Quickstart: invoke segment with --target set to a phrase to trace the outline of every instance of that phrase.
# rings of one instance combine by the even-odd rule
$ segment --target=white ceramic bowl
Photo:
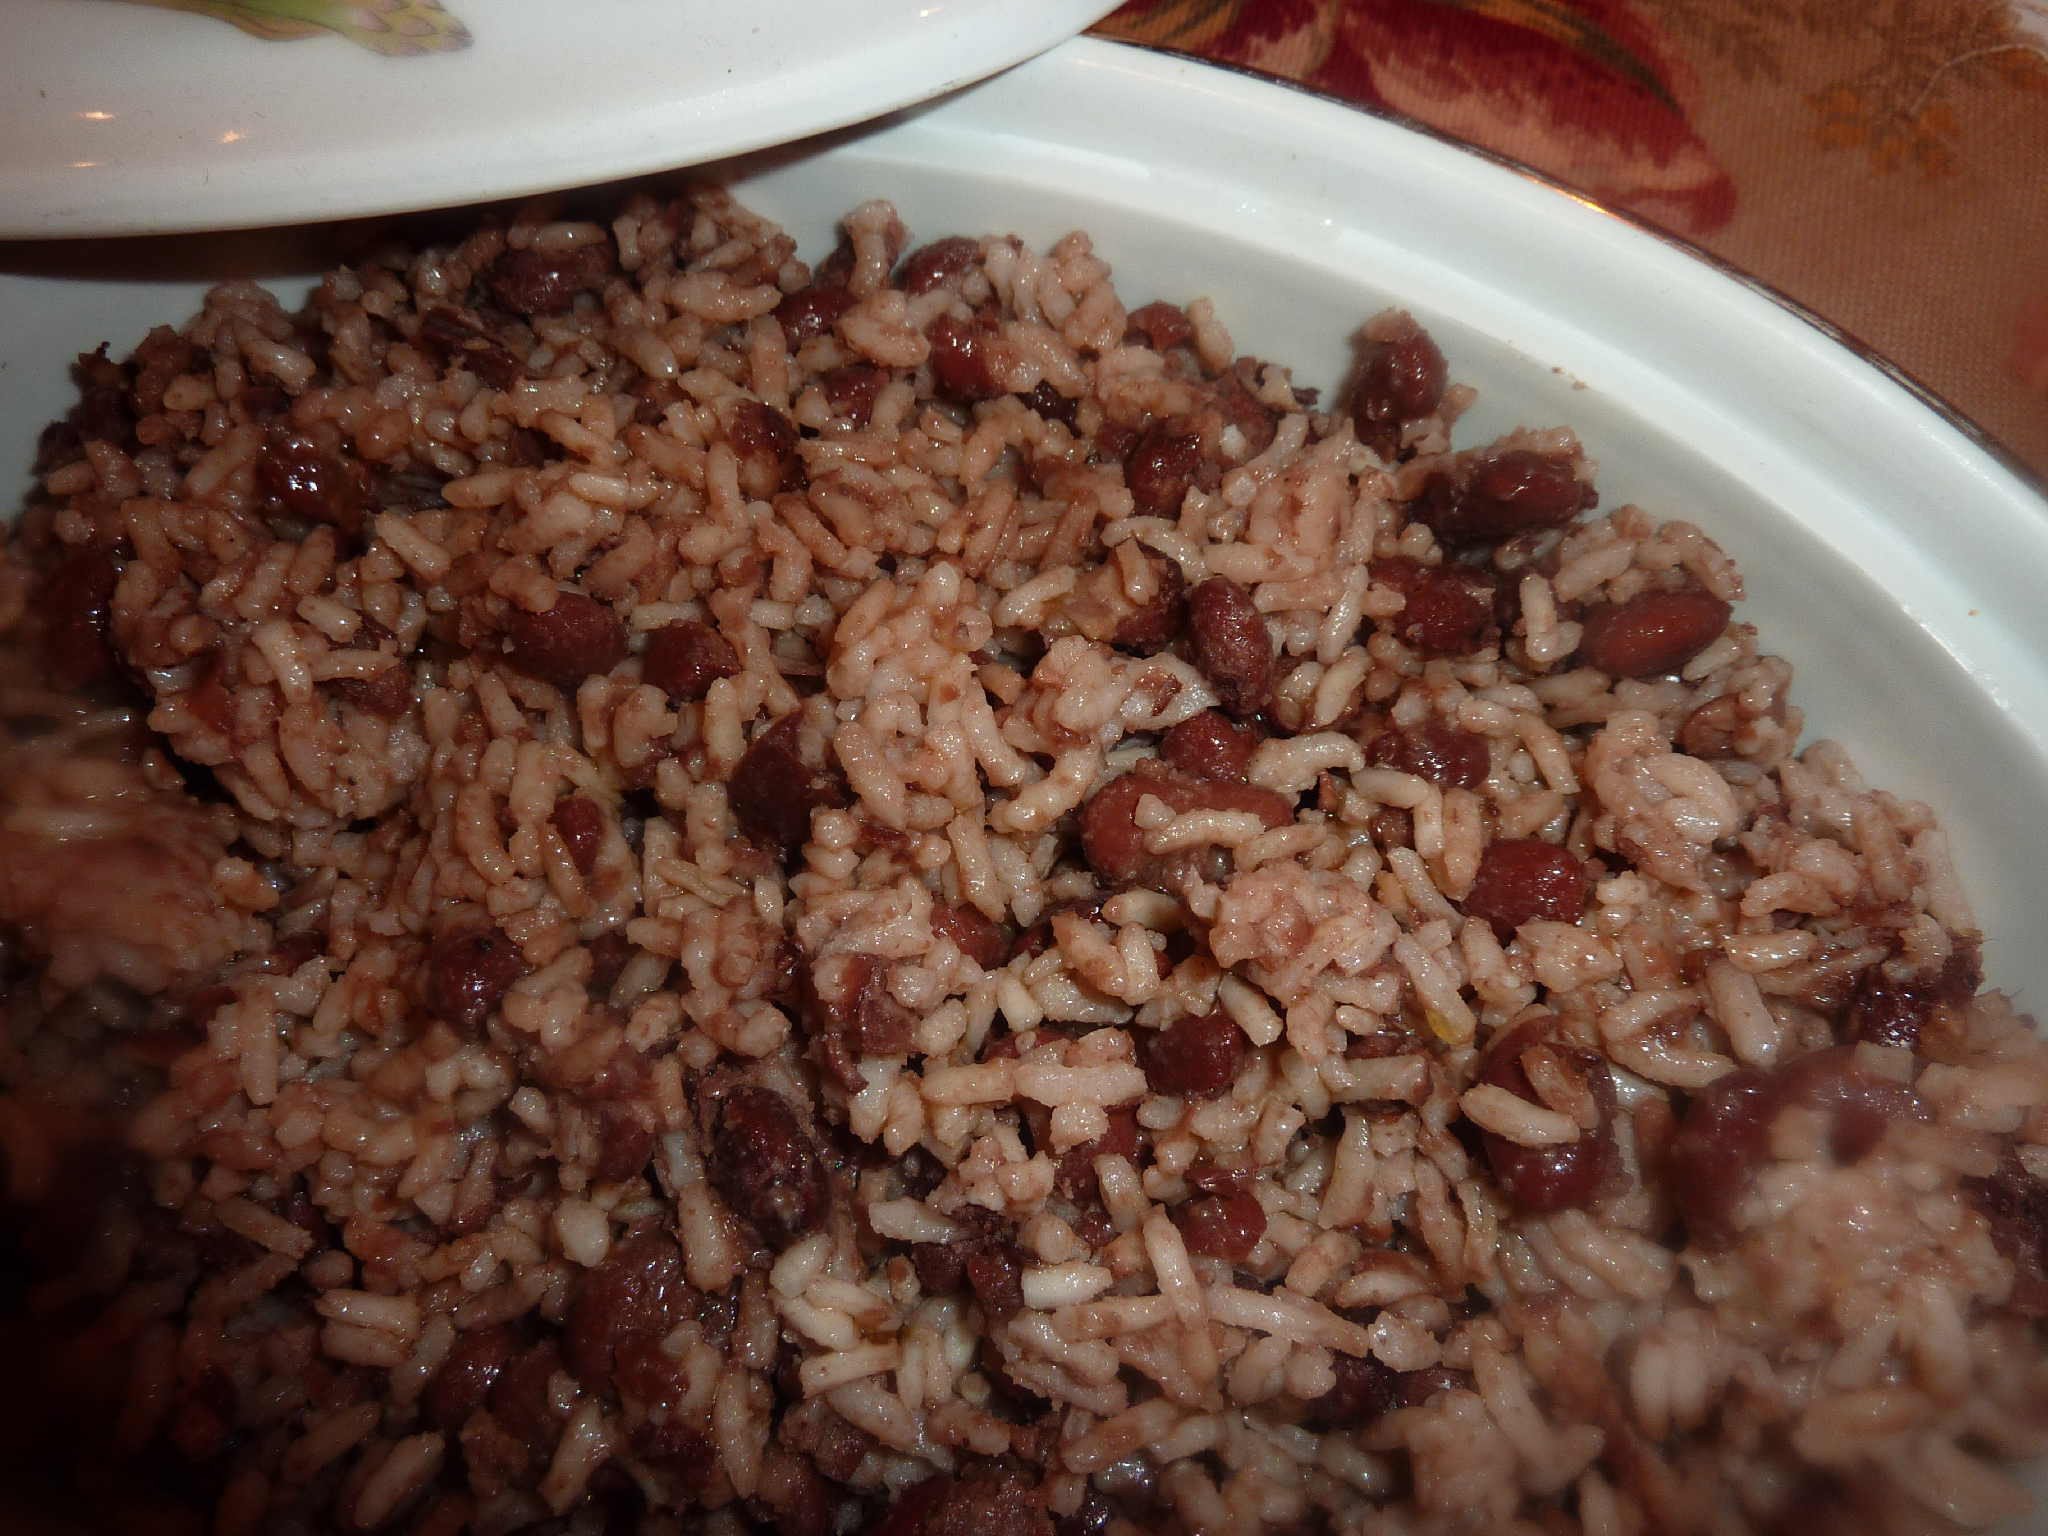
[[[1335,385],[1356,323],[1387,303],[1411,307],[1445,347],[1455,375],[1483,392],[1460,437],[1475,443],[1516,425],[1574,425],[1599,463],[1603,506],[1629,501],[1701,524],[1742,562],[1751,595],[1743,611],[1798,668],[1797,696],[1815,731],[1845,740],[1872,781],[1934,803],[1945,817],[1986,932],[1990,976],[2031,1003],[2048,994],[2048,947],[2035,942],[2037,914],[2048,909],[2048,838],[2040,829],[2048,777],[2048,509],[2039,492],[1918,395],[1781,302],[1557,188],[1401,126],[1267,82],[1145,51],[1083,39],[958,95],[873,126],[721,166],[749,202],[789,226],[812,256],[828,248],[836,215],[866,196],[892,196],[916,236],[1001,229],[1044,243],[1077,226],[1091,231],[1129,298],[1211,296],[1243,348],[1294,365],[1299,384]],[[0,246],[0,466],[20,485],[38,424],[65,407],[67,358],[104,338],[119,355],[154,322],[183,318],[209,279],[312,271],[363,232],[330,228],[163,241]]]

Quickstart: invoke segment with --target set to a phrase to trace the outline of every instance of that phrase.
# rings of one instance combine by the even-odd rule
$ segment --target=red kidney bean
[[[1188,596],[1188,635],[1190,658],[1217,692],[1220,707],[1228,714],[1241,718],[1258,713],[1270,701],[1274,651],[1272,638],[1247,589],[1228,578],[1214,577],[1196,586]]]
[[[1474,1378],[1470,1372],[1442,1366],[1437,1366],[1400,1374],[1399,1391],[1400,1406],[1419,1408],[1441,1392],[1456,1390],[1476,1391]]]
[[[729,800],[742,832],[757,843],[787,856],[800,849],[809,838],[812,812],[816,809],[844,807],[850,800],[843,778],[831,767],[812,768],[801,755],[798,717],[793,713],[779,719],[755,738],[738,764],[728,787]]]
[[[1985,1217],[1994,1248],[2012,1263],[2015,1277],[2006,1304],[2027,1317],[2048,1317],[2048,1186],[2032,1176],[2008,1145],[1999,1165],[1989,1177],[1964,1179],[1960,1185],[1965,1198]]]
[[[739,459],[742,487],[750,496],[765,497],[782,486],[796,460],[799,430],[786,415],[761,401],[746,397],[734,400],[726,409],[727,440]]]
[[[414,700],[414,679],[411,667],[403,657],[398,657],[387,667],[362,677],[335,678],[331,685],[338,696],[359,710],[384,718],[399,718],[410,710]]]
[[[1038,384],[1018,397],[1027,408],[1049,422],[1056,421],[1066,426],[1070,431],[1075,429],[1080,400],[1062,394],[1047,381],[1041,380]]]
[[[565,689],[572,689],[587,677],[606,673],[624,657],[627,647],[626,630],[615,612],[606,604],[580,592],[560,591],[553,606],[540,614],[517,608],[509,609],[504,626],[504,652],[509,663],[522,672]]]
[[[458,1336],[452,1349],[421,1397],[426,1419],[444,1432],[453,1436],[483,1403],[516,1351],[516,1343],[509,1328],[501,1325],[465,1331]]]
[[[1138,513],[1162,516],[1176,515],[1195,481],[1202,462],[1201,440],[1198,434],[1175,430],[1166,423],[1153,423],[1141,432],[1125,458],[1125,478]]]
[[[1401,333],[1383,340],[1367,341],[1361,349],[1360,366],[1348,405],[1356,436],[1384,461],[1393,461],[1400,447],[1403,426],[1431,415],[1439,409],[1447,380],[1447,361],[1428,333],[1410,320]]]
[[[1244,439],[1242,459],[1247,460],[1265,451],[1271,444],[1277,432],[1278,413],[1256,397],[1256,362],[1249,358],[1240,358],[1232,371],[1221,378],[1212,396],[1213,403],[1227,424],[1237,427]],[[1312,399],[1315,391],[1308,391],[1304,393]]]
[[[528,972],[518,947],[497,927],[480,924],[445,932],[431,942],[427,959],[428,1004],[433,1013],[468,1035],[478,1033],[509,989]]]
[[[1648,591],[1617,605],[1603,605],[1587,610],[1578,655],[1582,663],[1618,677],[1637,678],[1675,673],[1717,639],[1726,628],[1732,611],[1728,603],[1703,591]]]
[[[607,1102],[599,1107],[600,1146],[592,1177],[602,1183],[617,1183],[642,1172],[651,1160],[657,1139],[654,1128],[643,1119],[633,1106]]]
[[[1054,1526],[1040,1496],[1025,1481],[1022,1472],[993,1463],[969,1462],[958,1475],[939,1474],[904,1491],[867,1530],[864,1536],[1053,1536]]]
[[[962,903],[934,903],[931,924],[935,936],[941,934],[953,941],[967,956],[984,969],[993,970],[1006,963],[1010,950],[1010,939],[1003,927],[972,906]]]
[[[802,996],[803,1013],[813,1035],[842,1035],[854,1051],[862,1055],[892,1055],[905,1053],[914,1041],[915,1019],[886,991],[884,960],[870,953],[833,955],[810,966],[805,973]]]
[[[606,817],[601,808],[586,796],[576,795],[558,800],[551,814],[551,823],[564,842],[572,862],[581,874],[588,877],[594,869],[602,844]]]
[[[931,292],[949,279],[968,271],[980,257],[981,249],[978,240],[954,235],[915,249],[904,261],[898,275],[898,283],[908,294],[919,295]]]
[[[892,377],[886,370],[867,364],[847,364],[820,375],[819,384],[832,414],[844,417],[859,426],[869,425],[877,399]]]
[[[1461,480],[1442,474],[1431,476],[1410,511],[1411,518],[1428,526],[1446,548],[1495,543],[1518,534],[1563,526],[1597,501],[1597,491],[1578,479],[1574,460],[1520,449],[1498,451],[1467,464]]]
[[[1090,900],[1068,900],[1047,909],[1040,919],[1018,935],[1011,948],[1010,957],[1036,957],[1054,942],[1052,918],[1061,913],[1074,913],[1090,921],[1100,917],[1103,905],[1101,897]],[[1004,1036],[1003,1040],[1012,1040],[1015,1036]]]
[[[600,995],[608,994],[634,952],[634,947],[619,929],[611,929],[590,940],[588,947],[591,955],[591,974],[588,986],[593,993]]]
[[[1843,1032],[1850,1039],[1920,1051],[1925,1033],[1939,1016],[1938,1009],[1956,1010],[1974,996],[1982,982],[1978,944],[1972,940],[1958,943],[1938,971],[1895,977],[1888,975],[1884,965],[1873,965],[1860,976],[1849,1003]],[[1961,1033],[1959,1021],[1943,1032],[1945,1045]]]
[[[574,1374],[589,1388],[616,1388],[620,1369],[633,1344],[656,1344],[679,1323],[694,1314],[694,1292],[685,1279],[682,1253],[673,1236],[663,1231],[641,1231],[614,1244],[604,1261],[587,1272],[578,1286],[563,1329],[565,1352]]]
[[[1169,728],[1160,741],[1159,757],[1173,768],[1194,778],[1215,781],[1244,782],[1260,738],[1253,727],[1235,722],[1216,710],[1205,710]]]
[[[1000,1322],[1014,1315],[1023,1305],[1021,1280],[1024,1264],[1022,1250],[1012,1243],[1003,1241],[970,1248],[964,1256],[963,1265],[968,1286],[991,1322]]]
[[[1429,566],[1408,557],[1397,556],[1373,560],[1368,567],[1372,581],[1400,592],[1406,600],[1402,611],[1384,624],[1403,642],[1430,656],[1460,655],[1473,652],[1497,635],[1494,584],[1485,575],[1468,567],[1453,565]]]
[[[1163,766],[1145,765],[1112,781],[1093,795],[1081,812],[1082,849],[1090,867],[1115,887],[1143,885],[1168,891],[1182,866],[1180,856],[1148,854],[1135,819],[1138,804],[1145,795],[1154,795],[1179,815],[1195,810],[1243,811],[1259,816],[1270,830],[1292,823],[1295,807],[1285,796],[1256,786],[1186,778]]]
[[[550,1336],[507,1361],[490,1389],[486,1401],[487,1410],[502,1429],[524,1444],[530,1456],[542,1463],[555,1452],[562,1416],[554,1407],[550,1386],[551,1377],[565,1368],[559,1344]]]
[[[703,622],[685,619],[648,633],[642,660],[643,680],[661,689],[673,704],[703,700],[713,682],[737,675],[742,669],[737,652],[721,633]]]
[[[112,679],[118,674],[118,660],[111,637],[111,604],[120,572],[110,551],[85,546],[66,555],[42,580],[35,603],[45,618],[42,639],[43,662],[55,684],[81,691]]]
[[[1205,1015],[1187,1015],[1162,1029],[1139,1035],[1139,1058],[1149,1086],[1155,1093],[1200,1100],[1214,1099],[1230,1091],[1250,1045],[1235,1020],[1221,1009]]]
[[[363,464],[322,449],[312,438],[276,425],[270,429],[253,468],[255,488],[268,514],[331,526],[353,537],[362,530],[368,504],[368,482]]]
[[[1485,738],[1452,726],[1433,723],[1415,727],[1391,728],[1376,735],[1365,750],[1368,763],[1415,775],[1445,787],[1475,788],[1485,780],[1491,759]]]
[[[1110,639],[1115,646],[1144,655],[1154,654],[1168,645],[1181,634],[1186,624],[1187,604],[1185,580],[1177,562],[1147,549],[1142,555],[1156,578],[1156,593],[1147,604],[1121,620]]]
[[[1140,1153],[1143,1138],[1133,1107],[1123,1106],[1107,1109],[1108,1129],[1100,1136],[1070,1148],[1060,1156],[1056,1170],[1055,1188],[1069,1199],[1079,1200],[1099,1194],[1099,1183],[1093,1166],[1096,1158],[1107,1155],[1121,1155],[1135,1161]]]
[[[805,342],[830,333],[840,319],[857,301],[842,283],[820,282],[786,295],[774,310],[774,317],[783,328],[788,345],[793,349]]]
[[[460,311],[445,305],[428,309],[422,314],[417,335],[419,346],[443,367],[473,372],[486,386],[503,391],[511,388],[524,375],[524,363],[483,328]]]
[[[1614,1177],[1620,1166],[1612,1135],[1612,1082],[1600,1057],[1554,1043],[1555,1017],[1544,1014],[1516,1026],[1490,1048],[1478,1072],[1478,1082],[1500,1087],[1532,1104],[1537,1098],[1520,1057],[1536,1044],[1547,1043],[1585,1076],[1604,1112],[1598,1126],[1584,1129],[1576,1141],[1543,1147],[1525,1146],[1490,1132],[1481,1132],[1481,1144],[1493,1174],[1511,1201],[1527,1212],[1545,1214],[1589,1204]]]
[[[1142,344],[1161,352],[1190,343],[1194,334],[1193,325],[1184,310],[1172,304],[1154,301],[1128,314],[1125,345]]]
[[[1855,1163],[1868,1155],[1895,1121],[1931,1119],[1926,1103],[1906,1084],[1868,1074],[1856,1061],[1853,1047],[1840,1045],[1792,1058],[1770,1072],[1746,1068],[1723,1076],[1694,1098],[1681,1121],[1670,1150],[1670,1167],[1680,1210],[1692,1238],[1706,1247],[1725,1247],[1736,1238],[1735,1212],[1769,1154],[1771,1125],[1785,1108],[1797,1106],[1826,1116],[1831,1154],[1842,1163]]]
[[[1591,882],[1584,862],[1564,848],[1536,839],[1496,839],[1485,847],[1473,884],[1461,905],[1466,914],[1489,922],[1502,942],[1508,941],[1522,924],[1539,919],[1563,922],[1577,922],[1590,896]]]
[[[581,245],[558,255],[531,249],[504,251],[483,273],[486,285],[499,306],[514,313],[528,316],[563,312],[572,306],[578,294],[597,290],[616,269],[614,250],[608,240]]]
[[[1190,1253],[1235,1263],[1243,1261],[1252,1251],[1264,1233],[1268,1221],[1261,1205],[1254,1195],[1242,1190],[1218,1195],[1207,1195],[1171,1208],[1169,1213]]]
[[[1327,1429],[1360,1427],[1370,1424],[1400,1405],[1401,1389],[1400,1376],[1373,1356],[1332,1355],[1335,1383],[1329,1391],[1305,1405],[1304,1420],[1310,1427]]]
[[[1736,738],[1744,719],[1735,695],[1721,695],[1702,704],[1691,710],[1676,732],[1675,742],[1679,749],[1693,756],[1709,759],[1737,756]]]
[[[742,1084],[725,1095],[717,1107],[709,1157],[710,1182],[736,1214],[751,1224],[769,1246],[780,1249],[821,1226],[826,1219],[828,1194],[820,1152],[786,1100],[770,1089]]]
[[[930,363],[937,393],[965,405],[1003,393],[993,374],[993,348],[1001,333],[993,322],[980,319],[962,320],[949,314],[939,316],[928,326],[925,333],[930,346]]]

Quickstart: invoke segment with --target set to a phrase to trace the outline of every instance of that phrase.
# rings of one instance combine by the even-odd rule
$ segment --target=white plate
[[[1519,425],[1573,424],[1599,462],[1604,507],[1630,500],[1699,523],[1741,560],[1751,593],[1740,613],[1799,668],[1795,694],[1814,730],[1845,740],[1872,781],[1934,803],[1946,821],[1986,931],[1990,977],[2036,1009],[2048,994],[2048,947],[2038,939],[2048,888],[2041,810],[2048,796],[2048,507],[2035,489],[1922,399],[1778,301],[1588,204],[1471,153],[1311,96],[1167,57],[1084,39],[955,97],[858,132],[725,166],[744,199],[787,224],[814,258],[829,248],[835,215],[868,195],[893,196],[917,238],[998,228],[1044,243],[1077,226],[1090,229],[1128,298],[1211,296],[1243,348],[1295,364],[1298,384],[1334,385],[1358,321],[1389,302],[1410,306],[1442,342],[1455,375],[1484,391],[1459,436],[1470,443]],[[92,248],[0,247],[0,324],[9,350],[0,377],[0,463],[18,483],[38,423],[63,406],[67,357],[105,337],[119,354],[153,322],[182,316],[198,297],[199,282],[34,275],[33,267],[73,273]],[[227,277],[310,260],[307,247],[174,239],[115,251],[138,270]]]
[[[211,17],[106,0],[0,0],[6,90],[0,92],[0,238],[214,229],[343,217],[499,197],[700,162],[839,127],[955,88],[1048,48],[1109,12],[1116,0],[439,0],[469,39],[467,45],[388,57],[333,32],[287,41],[263,41]]]

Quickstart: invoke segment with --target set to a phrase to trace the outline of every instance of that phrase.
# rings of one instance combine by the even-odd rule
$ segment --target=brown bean
[[[1078,414],[1079,400],[1061,393],[1047,381],[1042,380],[1029,391],[1018,397],[1027,408],[1049,422],[1056,421],[1066,426],[1070,431],[1075,429]]]
[[[979,319],[963,320],[947,313],[932,321],[925,333],[930,346],[930,364],[937,393],[965,405],[997,396],[1003,392],[994,375],[994,349],[1001,333],[993,322]]]
[[[1205,1196],[1171,1208],[1169,1212],[1189,1253],[1237,1263],[1246,1259],[1263,1235],[1268,1221],[1256,1196],[1241,1190],[1224,1194]]]
[[[1248,1042],[1233,1017],[1220,1009],[1209,1014],[1184,1016],[1166,1027],[1140,1036],[1139,1058],[1149,1086],[1155,1093],[1200,1100],[1218,1098],[1229,1091],[1248,1051]]]
[[[585,796],[575,795],[558,800],[551,814],[551,823],[563,841],[573,864],[587,878],[594,870],[604,839],[605,815],[597,803]]]
[[[409,712],[414,700],[414,679],[411,667],[403,658],[396,658],[392,664],[367,676],[337,678],[332,683],[335,693],[357,709],[384,718],[398,718]]]
[[[1144,834],[1135,821],[1138,803],[1148,794],[1157,797],[1177,814],[1200,810],[1243,811],[1257,816],[1272,830],[1294,821],[1294,803],[1276,792],[1251,785],[1192,779],[1149,763],[1111,781],[1086,802],[1081,813],[1081,845],[1089,865],[1113,887],[1140,885],[1170,891],[1186,866],[1179,855],[1154,855],[1144,848]]]
[[[631,1344],[657,1344],[679,1323],[694,1314],[694,1292],[685,1279],[683,1257],[674,1237],[663,1230],[639,1231],[614,1244],[603,1262],[586,1272],[577,1289],[564,1326],[564,1351],[575,1375],[589,1388],[613,1387]]]
[[[109,550],[85,546],[65,556],[43,579],[35,597],[36,609],[43,615],[42,660],[54,683],[69,689],[83,690],[115,678],[119,665],[111,636],[111,605],[120,570]]]
[[[1216,691],[1221,709],[1239,719],[1260,712],[1270,700],[1274,653],[1273,640],[1247,589],[1226,577],[1213,577],[1195,587],[1188,596],[1188,641],[1191,660]]]
[[[1195,481],[1202,459],[1200,435],[1173,429],[1166,424],[1156,423],[1144,429],[1130,449],[1125,462],[1125,477],[1138,513],[1165,516],[1176,515]]]
[[[1348,403],[1356,437],[1383,460],[1392,461],[1400,450],[1403,426],[1434,414],[1440,406],[1447,379],[1446,359],[1426,331],[1404,316],[1407,323],[1399,334],[1365,343],[1361,350],[1359,371]]]
[[[1637,678],[1674,673],[1714,642],[1726,628],[1732,612],[1729,603],[1700,590],[1648,591],[1617,605],[1603,605],[1587,611],[1577,657],[1585,664],[1618,677]]]
[[[833,414],[847,419],[859,426],[869,425],[877,399],[892,377],[886,370],[867,364],[848,364],[828,371],[819,377],[819,385]]]
[[[135,445],[136,416],[127,371],[107,357],[105,342],[93,352],[78,355],[72,371],[80,387],[80,402],[69,415],[82,441],[102,441],[125,449]]]
[[[254,484],[266,515],[331,526],[350,536],[361,533],[368,505],[368,480],[362,463],[322,449],[313,438],[281,426],[271,427],[253,467]]]
[[[798,429],[786,415],[763,402],[744,396],[731,402],[725,413],[727,439],[739,461],[739,480],[742,491],[751,498],[764,499],[783,488],[797,466]]]
[[[452,1436],[483,1403],[518,1347],[509,1328],[501,1325],[462,1332],[422,1396],[422,1407],[428,1421]]]
[[[1494,1177],[1513,1204],[1536,1215],[1582,1207],[1598,1197],[1619,1167],[1609,1117],[1604,1115],[1598,1126],[1584,1130],[1575,1141],[1540,1147],[1525,1146],[1490,1132],[1481,1132],[1481,1143]],[[1538,1099],[1521,1061],[1524,1053],[1538,1044],[1550,1044],[1585,1074],[1598,1102],[1612,1094],[1612,1082],[1599,1058],[1550,1043],[1558,1022],[1553,1015],[1542,1015],[1525,1021],[1494,1042],[1481,1065],[1477,1079],[1534,1103]]]
[[[1244,782],[1260,737],[1252,727],[1234,722],[1217,710],[1205,710],[1169,728],[1160,741],[1160,758],[1174,768],[1196,779]]]
[[[980,241],[967,237],[953,236],[922,246],[906,257],[898,275],[899,285],[912,296],[928,293],[972,267],[981,255]]]
[[[1305,1405],[1304,1420],[1309,1426],[1322,1429],[1363,1427],[1377,1420],[1401,1404],[1400,1376],[1374,1357],[1333,1354],[1331,1361],[1336,1380],[1330,1390]]]
[[[1177,563],[1147,549],[1142,555],[1156,578],[1156,590],[1151,600],[1119,622],[1111,636],[1112,645],[1144,655],[1155,654],[1176,639],[1185,627],[1187,611],[1185,579]]]
[[[1845,1038],[1920,1051],[1924,1036],[1947,1014],[1950,1020],[1944,1036],[1960,1036],[1961,1024],[1952,1015],[1975,994],[1982,981],[1978,945],[1970,940],[1958,943],[1939,970],[1896,976],[1889,974],[1885,964],[1873,965],[1861,975],[1851,998],[1844,1023]]]
[[[1487,920],[1505,943],[1523,923],[1538,919],[1573,923],[1583,914],[1592,884],[1584,862],[1565,849],[1538,839],[1496,839],[1484,849],[1474,881],[1462,904],[1465,914]]]
[[[737,652],[721,633],[703,622],[685,619],[649,632],[642,658],[642,679],[663,691],[672,704],[701,701],[715,681],[738,675],[742,668]]]
[[[802,343],[830,333],[839,319],[857,302],[843,283],[820,282],[786,295],[774,310],[774,316],[783,328],[788,345],[793,349]]]
[[[627,648],[626,630],[616,613],[606,604],[581,592],[559,591],[552,607],[538,614],[517,607],[508,611],[504,626],[504,654],[510,664],[527,675],[572,690],[586,677],[603,674],[623,659]]]
[[[656,1139],[655,1130],[632,1105],[606,1102],[600,1106],[598,1112],[600,1131],[598,1156],[592,1171],[594,1179],[602,1183],[618,1183],[644,1171],[653,1155]]]
[[[718,1104],[709,1153],[710,1181],[728,1205],[772,1247],[779,1249],[823,1225],[827,1213],[828,1193],[820,1154],[786,1099],[770,1089],[743,1084],[729,1091]]]
[[[580,245],[562,254],[551,254],[534,249],[506,250],[482,274],[492,296],[503,309],[526,316],[557,313],[571,308],[578,294],[597,290],[617,268],[612,244],[608,240]]]
[[[1022,1250],[1009,1241],[996,1241],[968,1248],[963,1265],[968,1286],[991,1321],[1000,1322],[1014,1315],[1024,1305],[1021,1283],[1024,1261]]]
[[[1194,337],[1193,326],[1185,311],[1172,304],[1156,301],[1142,306],[1128,315],[1125,337],[1126,345],[1142,344],[1159,351],[1188,344]]]
[[[931,926],[935,936],[942,934],[953,941],[962,952],[984,969],[991,970],[1001,967],[1007,961],[1011,940],[1001,926],[972,906],[962,903],[935,903],[932,910]]]
[[[488,387],[502,391],[511,389],[524,374],[524,363],[482,327],[460,311],[444,305],[428,309],[421,316],[417,343],[444,368],[470,371]]]
[[[1464,655],[1475,651],[1497,635],[1494,583],[1478,571],[1459,565],[1429,566],[1408,557],[1397,556],[1373,560],[1369,568],[1372,581],[1402,593],[1406,606],[1385,625],[1401,640],[1427,656]]]
[[[1468,464],[1461,479],[1439,473],[1430,477],[1410,511],[1412,519],[1429,527],[1446,548],[1495,543],[1521,533],[1561,527],[1597,501],[1597,492],[1578,478],[1576,460],[1522,449],[1496,451]]]
[[[1445,787],[1473,788],[1485,781],[1491,760],[1486,739],[1453,726],[1431,723],[1420,726],[1388,729],[1373,738],[1366,750],[1367,762],[1417,776]]]
[[[843,778],[829,768],[812,768],[801,755],[798,717],[793,713],[778,720],[755,738],[735,769],[728,788],[731,807],[743,833],[761,845],[789,856],[809,839],[812,811],[845,806],[849,798]]]
[[[551,1336],[511,1358],[490,1388],[485,1406],[501,1428],[524,1444],[530,1456],[538,1460],[553,1456],[563,1416],[555,1406],[550,1385],[553,1376],[565,1368],[558,1342]]]
[[[2013,1265],[2013,1282],[2006,1303],[2025,1317],[2048,1317],[2048,1185],[2032,1176],[2008,1146],[1999,1165],[1989,1177],[1962,1179],[1960,1187],[1966,1199],[1985,1218],[1992,1244]]]
[[[508,990],[528,972],[518,947],[496,926],[477,924],[441,934],[430,945],[427,960],[427,1003],[432,1012],[466,1034],[478,1034]]]
[[[1724,694],[1707,701],[1691,710],[1676,732],[1675,743],[1679,749],[1693,756],[1709,759],[1733,757],[1739,754],[1737,742],[1744,720],[1737,695]]]
[[[863,1536],[1054,1536],[1053,1522],[1041,1498],[1018,1469],[989,1462],[969,1461],[957,1475],[938,1474],[902,1492]]]
[[[801,1010],[813,1035],[841,1035],[858,1055],[893,1055],[905,1053],[914,1041],[915,1019],[886,989],[886,962],[872,953],[835,954],[812,964],[805,973]]]

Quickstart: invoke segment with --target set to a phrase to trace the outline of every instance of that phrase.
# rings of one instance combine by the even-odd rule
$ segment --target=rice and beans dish
[[[2048,1449],[2048,1054],[1980,970],[1976,928],[1929,808],[1867,786],[1837,745],[1803,742],[1788,669],[1738,616],[1738,571],[1698,527],[1600,503],[1596,466],[1554,425],[1453,448],[1468,391],[1407,314],[1359,315],[1354,373],[1323,396],[1235,348],[1207,301],[1126,308],[1089,239],[910,238],[888,204],[855,207],[818,265],[723,192],[707,189],[586,223],[525,210],[442,248],[387,251],[326,278],[299,312],[237,283],[121,360],[90,353],[0,561],[0,1006],[10,1227],[33,1260],[16,1381],[129,1529],[1040,1536],[1149,1532],[1929,1532],[1990,1525],[2027,1507],[2006,1464]]]

